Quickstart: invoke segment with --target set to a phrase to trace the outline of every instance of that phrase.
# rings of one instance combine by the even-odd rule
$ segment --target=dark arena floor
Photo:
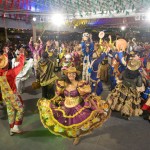
[[[102,127],[97,129],[93,133],[82,138],[81,139],[79,144],[75,146],[73,145],[73,141],[62,137],[51,134],[47,129],[45,129],[40,121],[38,110],[36,105],[38,100],[41,96],[41,90],[37,90],[35,91],[31,88],[31,84],[35,77],[31,77],[26,83],[25,89],[22,95],[25,105],[25,112],[24,121],[22,127],[24,133],[19,135],[9,136],[9,128],[7,118],[2,118],[0,121],[0,130],[1,128],[0,137],[0,150],[150,150],[150,122],[146,121],[141,117],[135,117],[128,121],[121,118],[120,114],[116,112],[112,112],[112,114],[110,118]],[[101,98],[105,99],[110,91],[107,85],[104,85],[104,91]]]

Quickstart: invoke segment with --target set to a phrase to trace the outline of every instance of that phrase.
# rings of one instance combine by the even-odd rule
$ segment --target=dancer
[[[77,71],[75,67],[69,67],[65,72],[66,77],[66,81],[62,80],[56,82],[56,96],[52,99],[48,100],[44,99],[40,99],[38,102],[38,106],[40,114],[41,120],[44,126],[49,129],[49,131],[53,133],[53,134],[60,135],[64,137],[72,138],[74,139],[74,143],[72,144],[78,144],[79,140],[80,137],[89,133],[94,129],[97,128],[103,124],[108,118],[110,114],[109,104],[105,101],[103,100],[99,97],[92,94],[91,93],[91,89],[89,84],[88,84],[84,81],[79,81],[78,79],[79,71]]]
[[[42,88],[42,97],[45,98],[52,98],[54,95],[54,83],[56,79],[58,79],[54,72],[54,63],[49,57],[47,52],[43,52],[42,56],[39,62],[38,61],[37,71],[36,78],[37,82],[39,82]]]
[[[100,45],[98,44],[96,44],[95,47],[95,52],[93,54],[93,60],[92,60],[90,68],[91,68],[91,72],[90,81],[91,85],[92,93],[94,93],[99,96],[102,93],[103,89],[102,83],[100,79],[100,74],[99,70],[100,72],[100,67],[99,67],[101,63],[104,59],[107,54],[107,52],[101,52],[101,55],[100,52],[99,53],[98,49]]]
[[[22,123],[23,117],[23,103],[21,98],[20,95],[18,95],[16,91],[15,79],[16,77],[19,73],[23,67],[24,63],[24,49],[22,48],[20,48],[20,54],[19,65],[16,67],[12,69],[8,70],[4,67],[8,65],[8,59],[5,55],[1,55],[0,58],[0,87],[2,95],[2,98],[6,105],[7,109],[8,118],[10,127],[10,135],[12,135],[15,133],[19,133],[23,132],[19,129],[19,127]],[[4,68],[6,69],[3,69]]]
[[[91,73],[90,64],[91,66],[92,57],[94,49],[94,44],[92,38],[92,34],[89,35],[88,33],[83,33],[83,35],[81,43],[82,51],[84,55],[83,62],[83,66],[82,79],[87,81],[90,82],[90,77]]]
[[[111,104],[111,109],[113,110],[120,111],[122,116],[126,118],[124,119],[130,119],[131,116],[138,116],[142,115],[142,111],[140,107],[141,102],[140,93],[141,92],[143,92],[141,88],[142,86],[142,78],[140,74],[139,69],[141,65],[141,62],[138,60],[130,60],[127,65],[127,69],[120,75],[119,79],[123,81],[122,82],[121,84],[120,82],[110,94],[109,93],[108,100]]]
[[[23,90],[25,86],[25,82],[30,76],[32,74],[33,60],[32,58],[29,58],[29,54],[26,50],[25,55],[25,63],[23,68],[19,74],[17,75],[16,80],[16,85],[18,93],[21,94],[23,93]],[[20,52],[18,51],[16,54],[16,58],[12,59],[12,68],[13,68],[19,65]]]
[[[34,43],[34,48],[32,45],[33,38],[31,36],[29,43],[29,47],[30,49],[33,54],[34,66],[34,71],[36,76],[37,69],[37,65],[39,60],[40,60],[40,56],[41,52],[43,49],[43,43],[40,37],[39,38],[40,43],[36,43],[38,42]]]

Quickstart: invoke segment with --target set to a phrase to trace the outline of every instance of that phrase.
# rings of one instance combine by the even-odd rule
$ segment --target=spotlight
[[[59,27],[65,23],[65,21],[64,17],[60,14],[54,14],[51,19],[52,23],[57,26]]]
[[[150,21],[150,8],[145,15],[145,20]]]
[[[33,19],[31,19],[35,22],[36,21],[36,17],[33,17]]]
[[[121,29],[123,31],[127,28],[124,26],[122,26]]]

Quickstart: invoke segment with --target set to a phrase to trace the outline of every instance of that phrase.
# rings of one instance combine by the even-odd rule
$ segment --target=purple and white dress
[[[99,96],[92,96],[91,94],[91,90],[90,85],[85,82],[86,81],[81,81],[79,82],[77,87],[75,90],[71,91],[66,90],[67,83],[63,81],[57,81],[56,86],[56,96],[53,98],[49,100],[45,99],[39,99],[38,104],[37,104],[39,109],[40,115],[41,120],[45,128],[49,128],[47,129],[54,134],[64,136],[62,137],[74,138],[82,136],[90,132],[94,129],[99,127],[100,126],[107,120],[110,115],[110,107],[108,103],[100,98]],[[99,114],[95,107],[91,104],[91,99],[93,99],[99,109],[103,109],[104,113],[103,114]],[[59,92],[59,96],[57,95]]]

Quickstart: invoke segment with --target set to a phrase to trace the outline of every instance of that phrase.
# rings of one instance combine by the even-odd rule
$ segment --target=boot
[[[15,133],[18,134],[22,133],[23,132],[19,129],[18,125],[14,125],[14,127],[10,129],[10,134],[11,136],[15,134]]]

